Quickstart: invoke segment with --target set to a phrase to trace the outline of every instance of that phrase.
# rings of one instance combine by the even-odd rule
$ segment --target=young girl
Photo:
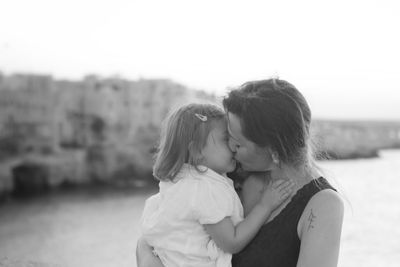
[[[263,194],[259,202],[243,220],[243,209],[239,198],[234,189],[232,181],[225,174],[234,170],[236,162],[231,151],[228,146],[227,126],[224,111],[216,106],[208,104],[189,104],[178,109],[169,115],[163,126],[159,145],[153,172],[154,176],[160,180],[158,193],[150,197],[146,202],[141,221],[142,236],[153,249],[165,267],[185,266],[206,267],[216,266],[220,267],[231,266],[231,255],[241,250],[248,244],[268,218],[272,211],[292,194],[292,182],[278,181],[264,189]]]

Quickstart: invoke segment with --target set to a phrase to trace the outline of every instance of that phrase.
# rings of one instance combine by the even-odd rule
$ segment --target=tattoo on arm
[[[313,222],[315,221],[316,217],[313,213],[313,212],[312,208],[310,214],[308,218],[309,223],[308,227],[308,231],[313,228],[314,228]]]

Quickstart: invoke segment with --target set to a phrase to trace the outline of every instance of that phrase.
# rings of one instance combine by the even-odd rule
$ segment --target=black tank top
[[[320,191],[326,189],[331,189],[337,191],[322,177],[321,177],[305,185],[295,193],[292,199],[286,206],[273,220],[262,226],[255,238],[239,253],[233,255],[232,264],[233,267],[296,267],[298,259],[300,247],[300,240],[297,233],[297,228],[299,220],[310,198]]]

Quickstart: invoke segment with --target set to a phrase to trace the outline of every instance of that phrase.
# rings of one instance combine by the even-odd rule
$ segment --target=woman
[[[339,195],[320,174],[313,158],[310,136],[311,113],[308,104],[300,92],[292,85],[285,81],[277,79],[248,82],[230,92],[223,102],[228,117],[229,145],[235,156],[236,160],[241,164],[243,170],[251,172],[268,172],[272,180],[285,179],[290,179],[296,183],[296,192],[294,196],[286,201],[275,210],[249,245],[233,257],[231,266],[238,267],[244,266],[311,267],[324,267],[337,266],[344,209],[343,201]],[[250,211],[261,195],[261,189],[271,180],[262,178],[258,175],[252,175],[243,182],[241,196],[246,215]],[[139,241],[137,253],[139,267],[154,266],[162,266],[144,242]]]

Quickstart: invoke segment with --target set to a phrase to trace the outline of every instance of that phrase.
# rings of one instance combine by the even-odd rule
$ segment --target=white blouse
[[[200,165],[200,169],[207,171],[200,173],[191,165],[185,164],[173,182],[159,182],[159,192],[146,200],[141,222],[142,235],[162,261],[165,267],[189,266],[198,267],[222,267],[231,266],[231,254],[222,252],[204,229],[203,224],[216,224],[226,217],[230,217],[234,225],[243,220],[243,209],[239,198],[234,189],[232,180]]]

